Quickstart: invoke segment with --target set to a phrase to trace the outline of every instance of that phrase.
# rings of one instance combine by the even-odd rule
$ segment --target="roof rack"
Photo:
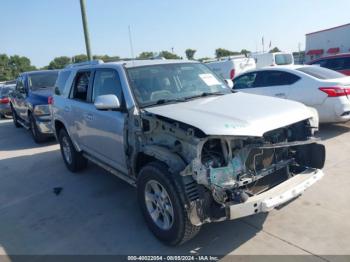
[[[76,63],[70,64],[65,67],[66,68],[71,68],[84,66],[93,65],[103,64],[104,63],[103,61],[99,59],[100,60],[85,61],[86,62]]]

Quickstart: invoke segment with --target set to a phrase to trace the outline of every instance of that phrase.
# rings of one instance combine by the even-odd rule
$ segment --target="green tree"
[[[244,56],[248,56],[248,54],[252,53],[250,51],[246,49],[242,49],[240,53],[246,55]]]
[[[4,81],[11,80],[12,78],[12,74],[8,65],[9,61],[9,57],[5,54],[0,54],[0,81]]]
[[[69,57],[65,56],[59,56],[61,57],[57,57],[52,60],[47,67],[47,69],[61,69],[65,67],[66,66],[71,63],[71,59]]]
[[[119,61],[120,59],[120,57],[118,56],[101,55],[94,55],[93,58],[95,60],[101,60],[105,62]]]
[[[138,55],[137,59],[150,59],[154,57],[155,55],[155,53],[153,52],[149,52],[145,51],[147,52],[143,52]]]
[[[15,79],[19,74],[23,72],[36,70],[36,69],[31,63],[30,59],[26,57],[16,55],[8,57],[6,54],[1,54],[0,57],[0,81],[3,81]]]
[[[225,57],[228,56],[241,54],[238,52],[232,51],[225,49],[221,48],[219,48],[215,50],[216,59],[217,58]]]
[[[281,52],[281,50],[277,47],[275,47],[268,52],[271,53]]]
[[[80,55],[75,55],[72,59],[74,64],[75,63],[79,63],[88,61],[88,59],[87,55],[83,54],[78,54]]]
[[[186,49],[185,52],[186,56],[188,60],[193,60],[194,58],[194,54],[195,56],[196,50],[194,49]]]
[[[182,58],[177,55],[168,51],[162,51],[159,53],[159,57],[164,57],[166,59],[179,59]]]

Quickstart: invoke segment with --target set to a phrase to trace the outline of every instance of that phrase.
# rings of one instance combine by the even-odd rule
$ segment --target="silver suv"
[[[312,110],[297,102],[231,91],[227,84],[201,63],[181,60],[150,60],[112,63],[93,62],[71,66],[61,71],[56,84],[52,113],[55,134],[60,144],[62,156],[68,169],[74,172],[84,169],[88,160],[97,164],[136,187],[141,210],[150,229],[159,239],[170,245],[178,245],[192,238],[204,223],[234,219],[270,210],[295,198],[321,178],[325,157],[325,147],[317,142],[314,133],[318,126],[317,117]]]

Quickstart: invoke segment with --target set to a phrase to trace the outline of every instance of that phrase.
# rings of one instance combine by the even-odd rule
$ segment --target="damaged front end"
[[[199,194],[197,199],[190,201],[189,213],[191,222],[197,226],[206,222],[219,221],[247,216],[256,213],[267,211],[298,196],[308,187],[322,177],[323,173],[318,169],[322,169],[325,161],[325,149],[323,145],[317,143],[317,139],[313,135],[313,130],[308,119],[279,129],[267,132],[261,137],[210,136],[202,138],[197,146],[197,155],[184,170],[180,173],[183,177],[190,176],[196,181]]]

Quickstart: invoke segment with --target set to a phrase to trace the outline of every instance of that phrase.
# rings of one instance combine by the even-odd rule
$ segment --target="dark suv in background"
[[[333,70],[337,71],[346,75],[350,75],[350,53],[346,53],[348,54],[341,54],[330,56],[319,58],[308,63],[311,65],[317,65]]]
[[[52,70],[45,71],[36,71],[23,73],[17,78],[16,87],[12,93],[10,99],[10,105],[11,107],[14,125],[18,127],[22,126],[31,131],[34,141],[38,143],[43,141],[53,135],[51,125],[51,118],[50,105],[55,83],[58,75],[58,71]]]

